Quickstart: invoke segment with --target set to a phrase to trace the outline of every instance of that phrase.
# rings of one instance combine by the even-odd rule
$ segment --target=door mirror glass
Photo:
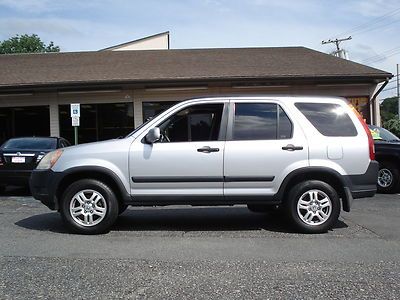
[[[153,127],[155,128],[150,129],[148,133],[147,133],[145,137],[145,141],[150,144],[152,144],[160,140],[161,135],[160,133],[160,129],[157,127]]]

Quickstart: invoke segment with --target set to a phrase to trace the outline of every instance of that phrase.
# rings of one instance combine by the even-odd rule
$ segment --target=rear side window
[[[300,111],[312,124],[321,134],[325,136],[338,137],[342,137],[357,136],[357,131],[352,121],[347,113],[343,109],[340,105],[336,104],[328,103],[296,103],[295,105]]]
[[[264,140],[287,139],[291,138],[292,130],[292,124],[288,117],[279,105],[272,103],[237,103],[235,106],[235,112],[233,128],[233,140]]]

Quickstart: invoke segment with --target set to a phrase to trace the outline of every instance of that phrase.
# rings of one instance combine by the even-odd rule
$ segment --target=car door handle
[[[198,147],[197,152],[209,153],[214,152],[219,152],[219,148],[212,148],[208,146],[203,146],[205,147],[199,148]]]
[[[282,146],[282,150],[290,151],[303,150],[303,146],[294,146],[293,144],[289,144],[287,145],[283,147]]]

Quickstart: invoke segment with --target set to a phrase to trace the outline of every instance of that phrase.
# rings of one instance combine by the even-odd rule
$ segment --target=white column
[[[57,102],[52,104],[50,104],[50,136],[60,137],[59,116],[59,111]]]
[[[134,124],[135,128],[142,124],[143,122],[143,117],[142,102],[141,98],[136,95],[134,91],[133,92],[133,98],[134,116]]]

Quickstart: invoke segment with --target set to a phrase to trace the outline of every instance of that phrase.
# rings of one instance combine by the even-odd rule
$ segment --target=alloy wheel
[[[391,171],[390,170],[386,168],[383,168],[379,170],[378,177],[378,183],[380,187],[385,188],[389,187],[392,183],[393,179],[393,175]]]
[[[314,189],[304,192],[306,193],[302,194],[297,203],[297,211],[298,215],[302,221],[308,225],[316,226],[325,223],[329,218],[331,214],[332,210],[332,204],[331,200],[327,194],[320,190]]]
[[[106,215],[107,211],[107,204],[105,198],[98,192],[94,190],[90,189],[86,189],[79,192],[74,195],[70,203],[70,207],[69,211],[71,216],[74,221],[80,225],[87,227],[94,226],[98,224],[103,220]]]

